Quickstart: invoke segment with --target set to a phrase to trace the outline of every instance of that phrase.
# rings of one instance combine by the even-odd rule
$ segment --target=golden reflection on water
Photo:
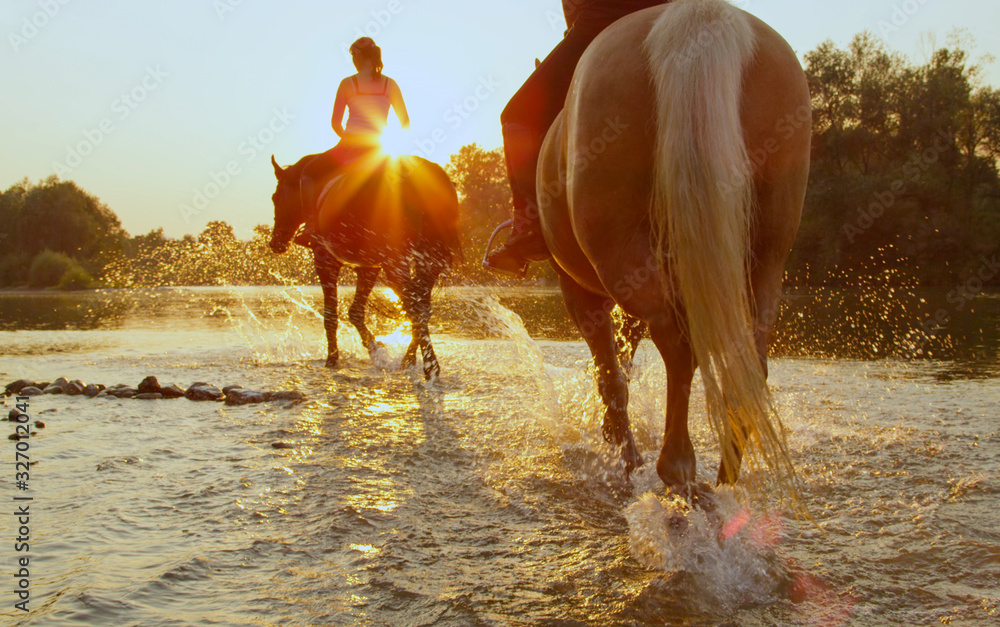
[[[341,433],[353,455],[340,459],[342,466],[349,469],[375,471],[375,475],[359,472],[355,474],[355,492],[344,496],[347,503],[356,510],[377,510],[387,514],[395,510],[414,492],[410,488],[399,484],[398,479],[386,466],[386,456],[379,452],[386,450],[398,451],[419,446],[426,440],[418,399],[411,394],[402,394],[376,384],[363,397],[359,398],[361,402]]]
[[[388,287],[384,287],[382,290],[382,295],[388,300],[394,303],[399,303],[399,298],[396,294],[392,289]]]
[[[330,408],[327,405],[320,403],[313,406],[309,407],[302,412],[296,423],[296,431],[319,437],[323,435],[322,422],[320,414],[321,410]]]
[[[378,554],[380,551],[380,549],[370,544],[352,544],[348,547],[351,549],[362,553],[369,557]]]
[[[376,336],[376,339],[387,346],[401,350],[405,349],[409,344],[412,338],[411,326],[409,321],[401,321],[389,334]]]
[[[412,494],[412,490],[398,488],[391,477],[380,477],[365,479],[357,488],[363,491],[356,494],[346,495],[345,499],[349,505],[357,511],[376,510],[386,513],[392,513],[406,499],[402,497]]]

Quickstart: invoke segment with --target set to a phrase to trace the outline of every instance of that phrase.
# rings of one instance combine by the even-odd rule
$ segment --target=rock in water
[[[267,401],[286,401],[301,402],[306,400],[306,396],[302,393],[297,391],[275,391],[267,393]]]
[[[22,390],[27,387],[35,387],[36,384],[33,380],[21,379],[6,385],[5,395],[9,396],[21,393]]]
[[[157,379],[155,376],[147,376],[138,386],[137,390],[141,394],[162,393],[161,388]]]
[[[176,384],[172,384],[169,386],[160,388],[160,392],[163,396],[165,398],[171,399],[176,398],[180,398],[185,396],[185,391]]]
[[[32,386],[28,386],[21,389],[19,394],[25,396],[36,396],[45,393],[37,387]]]
[[[224,396],[221,390],[216,386],[202,382],[193,384],[185,393],[185,397],[190,400],[199,401],[218,401],[222,400]]]
[[[83,391],[83,394],[89,397],[96,397],[102,391],[105,389],[105,386],[100,384],[88,384]]]
[[[78,380],[74,380],[66,384],[64,388],[65,393],[69,395],[82,395],[87,387],[82,381]]]
[[[148,393],[141,393],[137,394],[134,398],[138,400],[158,400],[164,398],[162,394],[157,392],[155,393]]]
[[[226,396],[225,403],[228,405],[241,405],[267,402],[267,395],[265,392],[229,387]]]

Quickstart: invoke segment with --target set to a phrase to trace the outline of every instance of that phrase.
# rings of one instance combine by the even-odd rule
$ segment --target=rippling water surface
[[[913,334],[915,323],[868,310],[870,304],[790,298],[777,338],[769,375],[815,524],[796,520],[765,504],[748,509],[724,492],[715,518],[684,510],[667,498],[650,462],[626,485],[613,453],[600,436],[601,409],[585,346],[569,328],[557,292],[445,289],[436,295],[435,340],[443,377],[428,385],[416,374],[372,365],[349,325],[341,327],[343,367],[325,370],[318,289],[248,288],[59,295],[0,294],[0,376],[4,383],[20,378],[137,384],[146,375],[185,386],[197,381],[259,389],[297,389],[309,400],[237,407],[183,400],[110,400],[46,395],[31,399],[32,418],[46,423],[31,440],[31,612],[14,610],[14,522],[2,517],[0,622],[15,625],[810,625],[985,624],[1000,616],[1000,482],[999,300],[983,296],[947,328]],[[644,457],[655,461],[662,433],[665,383],[662,363],[649,342],[642,343],[631,387],[630,416]],[[696,388],[691,417],[702,479],[713,481],[717,456]],[[390,300],[382,296],[371,318],[396,362],[406,342]],[[12,469],[0,483],[0,500],[15,497]],[[8,470],[15,454],[12,442],[0,447]]]

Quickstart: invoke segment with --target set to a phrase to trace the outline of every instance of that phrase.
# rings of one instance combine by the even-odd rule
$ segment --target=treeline
[[[95,284],[94,276],[100,276],[113,254],[127,238],[118,218],[108,207],[70,182],[61,182],[54,177],[34,185],[24,180],[0,194],[0,286],[30,285],[36,287],[86,288]]]
[[[787,284],[792,287],[851,286],[868,279],[913,286],[1000,285],[995,257],[1000,250],[1000,90],[980,83],[981,68],[965,49],[968,43],[955,39],[933,53],[925,64],[915,65],[865,32],[842,49],[827,41],[803,57],[812,95],[813,150],[810,181],[797,243],[789,260]],[[34,185],[25,180],[0,194],[0,285],[145,287],[179,285],[304,284],[316,281],[308,251],[296,245],[285,256],[272,255],[267,247],[271,227],[259,225],[249,241],[238,241],[228,223],[212,221],[200,235],[169,240],[160,230],[130,238],[110,209],[72,183],[52,178]],[[466,262],[447,276],[450,283],[503,282],[500,277],[481,268],[480,261],[493,228],[508,218],[511,202],[501,149],[485,150],[473,143],[452,156],[446,168],[461,195]],[[552,284],[556,275],[544,264],[534,264],[531,277]]]
[[[238,240],[231,225],[221,221],[211,221],[199,235],[173,239],[165,237],[161,228],[132,238],[123,230],[118,218],[109,208],[73,183],[53,177],[35,184],[23,180],[0,194],[0,287],[21,287],[76,289],[98,287],[123,288],[214,285],[283,285],[312,283],[316,281],[311,256],[305,248],[294,246],[286,255],[274,255],[268,247],[272,227],[265,225],[256,226],[251,240]]]
[[[880,276],[883,281],[950,288],[975,278],[985,284],[1000,285],[993,259],[1000,247],[1000,178],[996,167],[1000,153],[1000,90],[980,83],[981,66],[974,62],[958,37],[952,36],[950,46],[936,50],[924,65],[913,65],[866,32],[855,37],[845,50],[827,41],[804,56],[812,96],[813,150],[810,181],[798,239],[788,266],[790,284],[808,286],[855,283],[861,277]]]

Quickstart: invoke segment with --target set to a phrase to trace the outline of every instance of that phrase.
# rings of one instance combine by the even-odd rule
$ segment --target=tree
[[[63,182],[54,176],[33,185],[26,178],[0,194],[0,239],[3,243],[5,255],[0,264],[8,275],[4,277],[5,284],[14,284],[26,278],[27,264],[44,250],[65,254],[79,262],[92,274],[99,274],[122,245],[127,237],[117,216],[95,197],[82,190],[73,182]]]
[[[1000,105],[996,90],[977,85],[981,67],[971,62],[960,38],[953,38],[951,46],[934,51],[925,65],[914,66],[866,33],[856,36],[845,50],[838,50],[829,40],[805,55],[806,71],[813,97],[813,155],[808,192],[798,239],[789,264],[793,281],[836,283],[871,272],[903,281],[919,280],[925,285],[954,285],[975,273],[983,255],[995,253],[1000,236],[1000,180],[997,169]]]
[[[491,234],[498,225],[510,218],[513,203],[502,148],[486,150],[474,143],[462,147],[451,157],[445,170],[456,186],[460,200],[463,246],[466,251],[466,262],[456,271],[465,281],[495,283],[501,279],[494,273],[483,269],[480,262]],[[537,275],[544,281],[555,282],[555,274],[548,265],[535,264]]]
[[[126,235],[117,216],[95,197],[83,191],[73,181],[63,182],[53,176],[36,185],[25,188],[18,184],[9,190],[18,205],[13,212],[13,220],[0,228],[8,228],[8,238],[14,241],[17,246],[31,257],[44,249],[63,253],[82,260],[92,261],[98,259],[101,253],[118,248]]]

